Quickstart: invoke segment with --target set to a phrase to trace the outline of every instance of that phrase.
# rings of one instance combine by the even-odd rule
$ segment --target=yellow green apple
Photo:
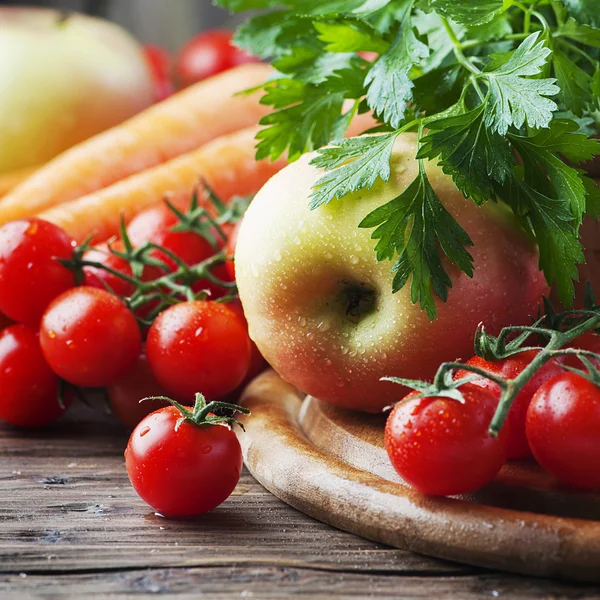
[[[249,325],[250,335],[266,359],[284,378],[300,390],[322,400],[346,408],[374,412],[399,400],[405,391],[396,384],[379,381],[384,376],[431,379],[441,362],[460,358],[467,359],[473,354],[473,334],[481,321],[491,333],[509,324],[528,324],[548,286],[538,268],[538,249],[517,226],[511,214],[492,202],[480,207],[463,196],[435,162],[426,163],[426,171],[437,196],[473,239],[474,275],[472,279],[450,264],[445,264],[453,283],[446,303],[436,299],[438,318],[431,322],[419,306],[411,303],[409,285],[392,294],[392,262],[377,262],[370,230],[356,227],[368,213],[402,193],[417,175],[416,138],[409,133],[399,137],[393,150],[390,182],[379,181],[372,189],[357,192],[311,211],[308,204],[312,186],[324,173],[309,163],[314,156],[309,153],[274,176],[255,197],[240,228],[235,257],[239,293]]]
[[[139,45],[125,30],[110,22],[78,14],[63,14],[55,10],[18,7],[2,7],[0,13],[0,173],[43,163],[76,143],[124,120],[151,104],[153,97],[151,74]]]

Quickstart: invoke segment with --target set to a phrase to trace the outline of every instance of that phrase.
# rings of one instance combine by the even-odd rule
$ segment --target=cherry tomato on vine
[[[140,329],[134,316],[121,300],[107,291],[91,287],[78,287],[64,293],[52,302],[43,316],[40,327],[40,338],[43,354],[55,373],[72,384],[84,387],[102,387],[113,384],[134,365],[142,348]]]
[[[592,331],[588,331],[574,340],[569,346],[569,347],[593,352],[600,355],[600,335]],[[571,367],[582,369],[584,364],[574,355],[565,355],[560,358],[561,363]],[[591,359],[593,363],[598,363],[598,361]]]
[[[171,231],[179,222],[177,216],[165,204],[150,208],[136,216],[129,224],[127,230],[130,240],[134,246],[139,246],[146,242],[151,242],[160,246],[173,253],[187,265],[196,265],[209,258],[225,244],[225,240],[221,240],[215,232],[216,250],[206,238],[192,231]],[[207,279],[203,279],[196,282],[192,287],[196,293],[204,289],[209,290],[210,298],[219,298],[227,292],[223,287]],[[179,267],[176,261],[166,253],[156,249],[150,255],[166,263],[171,272],[176,271]],[[215,276],[224,281],[231,281],[225,264],[219,264],[210,272]]]
[[[172,95],[174,91],[174,87],[171,79],[172,59],[168,51],[162,46],[151,44],[144,44],[143,49],[152,77],[154,83],[155,101],[160,101]]]
[[[147,415],[165,405],[165,403],[158,400],[139,401],[143,398],[154,396],[163,396],[167,394],[156,379],[145,354],[142,352],[134,366],[118,381],[107,388],[108,399],[111,410],[121,423],[132,429]]]
[[[187,42],[181,50],[176,58],[175,68],[178,80],[181,85],[185,87],[239,65],[250,62],[258,62],[258,59],[233,45],[231,31],[215,29],[204,33],[199,34]]]
[[[146,345],[147,356],[156,378],[167,391],[182,402],[189,400],[199,389],[210,400],[216,399],[235,389],[244,379],[250,364],[251,347],[245,324],[232,309],[223,304],[210,301],[194,301],[177,304],[162,312],[149,329]]]
[[[73,396],[66,394],[62,406],[58,394],[58,378],[44,359],[40,346],[39,334],[28,326],[17,324],[0,331],[0,419],[17,427],[41,427],[54,421],[64,413]]]
[[[75,284],[74,274],[55,259],[71,259],[75,242],[61,229],[52,223],[36,218],[8,222],[0,228],[0,311],[15,321],[36,327],[45,309],[54,298]]]
[[[497,400],[493,394],[483,388],[467,384],[460,387],[465,403],[445,397],[420,398],[415,391],[395,406],[387,420],[385,431],[385,448],[396,471],[409,484],[422,493],[434,495],[454,495],[472,492],[492,480],[504,463],[506,458],[509,430],[506,423],[497,437],[490,437],[488,429],[497,405]]]
[[[198,424],[185,420],[176,426],[182,415],[175,406],[167,406],[145,417],[132,432],[125,453],[127,471],[133,487],[143,500],[165,516],[189,517],[204,513],[216,507],[229,497],[239,480],[243,462],[240,445],[235,433],[228,426],[217,424]]]
[[[534,393],[544,382],[558,374],[564,371],[559,361],[550,361],[543,366],[529,381],[517,396],[510,409],[507,420],[510,426],[510,433],[508,445],[508,459],[517,459],[531,456],[531,450],[527,441],[525,430],[525,425],[527,409]],[[536,356],[536,351],[525,351],[499,361],[488,361],[477,356],[472,357],[466,364],[478,367],[506,379],[514,379],[525,369]],[[496,397],[498,402],[500,398],[501,390],[497,384],[488,379],[483,378],[472,381],[473,385],[486,389]],[[458,371],[455,376],[456,380],[473,374],[467,371]]]
[[[600,489],[600,388],[585,378],[573,372],[565,372],[545,382],[536,392],[527,411],[527,435],[534,456],[541,466],[561,481],[575,487],[588,490]]]

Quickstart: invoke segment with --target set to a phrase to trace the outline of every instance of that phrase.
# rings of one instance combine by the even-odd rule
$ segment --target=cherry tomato
[[[38,333],[28,326],[17,324],[0,331],[0,419],[17,427],[40,427],[52,422],[62,415],[71,400],[71,396],[66,395],[62,406],[58,396],[58,379],[45,360],[41,351]]]
[[[40,337],[42,350],[47,361],[56,374],[73,384],[85,387],[102,387],[113,384],[134,365],[141,351],[141,334],[136,319],[122,301],[108,291],[90,287],[78,287],[66,292],[54,300],[44,314],[40,328]]]
[[[174,86],[171,80],[171,72],[172,58],[168,51],[162,46],[150,44],[145,44],[143,48],[150,70],[154,84],[155,94],[155,101],[160,101],[172,95],[174,91]]]
[[[158,382],[151,369],[145,353],[141,353],[133,367],[121,378],[115,383],[107,388],[110,408],[115,416],[126,426],[132,429],[147,415],[166,404],[157,400],[139,402],[143,398],[154,396],[165,396],[166,392]]]
[[[527,409],[534,393],[544,382],[558,374],[564,372],[559,362],[550,361],[541,368],[524,387],[518,395],[511,407],[508,417],[510,433],[507,459],[517,459],[531,456],[531,450],[527,441],[525,430],[525,424]],[[476,356],[472,357],[466,364],[478,367],[507,379],[512,379],[519,375],[536,356],[536,351],[525,351],[500,361],[492,362]],[[499,400],[501,391],[497,384],[487,379],[474,380],[473,385],[487,389]],[[455,377],[459,379],[473,374],[466,371],[458,371]]]
[[[83,270],[85,277],[85,285],[101,289],[108,289],[116,294],[116,295],[126,297],[131,295],[135,289],[134,285],[102,268],[89,266],[85,266]],[[90,250],[83,255],[84,260],[96,262],[130,277],[132,276],[132,270],[130,264],[124,259],[110,252],[108,245],[106,243],[100,245],[95,248]],[[111,242],[111,247],[118,251],[124,251],[124,244],[120,241]]]
[[[589,351],[600,354],[600,335],[590,331],[583,334],[573,341],[569,346],[571,348],[575,348]],[[563,355],[560,360],[563,364],[580,369],[584,368],[583,363],[574,355]],[[599,361],[592,360],[593,364]]]
[[[212,30],[193,37],[181,50],[176,59],[175,67],[178,80],[184,87],[207,78],[244,63],[253,62],[258,62],[257,58],[234,46],[231,41],[232,32],[225,30]]]
[[[385,431],[385,447],[395,469],[404,480],[422,493],[436,495],[454,495],[472,492],[492,480],[502,466],[506,458],[509,430],[506,424],[496,438],[489,436],[488,429],[497,405],[497,398],[485,389],[467,384],[461,387],[465,402],[443,397],[419,398],[414,391],[394,407],[387,421]]]
[[[245,324],[228,306],[210,301],[193,301],[175,305],[162,312],[153,323],[148,333],[146,348],[148,359],[156,378],[168,392],[183,402],[189,401],[198,390],[211,400],[216,399],[235,389],[244,379],[250,364],[251,347]]]
[[[195,265],[205,260],[215,254],[215,250],[212,245],[205,237],[193,232],[171,231],[179,223],[178,218],[165,204],[148,209],[136,216],[130,223],[127,230],[131,243],[138,246],[148,241],[156,244],[170,251],[188,265]],[[215,299],[224,296],[226,291],[223,287],[207,279],[203,279],[196,282],[191,288],[197,293],[202,290],[208,290],[211,298]],[[165,263],[171,272],[179,268],[175,260],[163,252],[156,250],[150,254]],[[211,270],[213,275],[224,281],[232,281],[224,263]],[[218,249],[225,242],[219,243],[219,238],[215,236]]]
[[[14,322],[3,314],[1,312],[0,315],[0,331],[13,324],[14,324]]]
[[[543,384],[534,395],[527,412],[527,435],[534,456],[541,466],[561,481],[575,487],[588,490],[600,489],[600,388],[581,376],[571,372],[563,372]]]
[[[54,298],[75,284],[74,274],[58,262],[56,258],[71,259],[74,243],[64,231],[52,223],[34,218],[8,222],[0,228],[0,311],[15,321],[33,326],[37,326],[45,309]]]
[[[167,516],[189,517],[204,513],[216,507],[229,497],[239,480],[242,467],[242,453],[236,435],[229,427],[222,425],[198,425],[184,420],[176,430],[176,424],[181,415],[175,407],[168,406],[156,411],[143,419],[131,434],[125,453],[127,471],[132,485],[141,498],[156,510]]]

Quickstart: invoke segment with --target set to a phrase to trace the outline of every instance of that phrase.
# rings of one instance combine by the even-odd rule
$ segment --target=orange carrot
[[[190,151],[217,137],[255,124],[269,110],[258,102],[260,94],[234,96],[236,92],[256,86],[265,81],[272,70],[265,64],[246,64],[194,85],[144,111],[131,119],[68,150],[53,160],[0,201],[0,224],[14,219],[30,216],[55,205],[75,199],[103,188],[132,175]]]
[[[4,196],[27,178],[37,170],[40,168],[39,165],[35,167],[28,167],[15,170],[0,174],[0,199]]]
[[[203,180],[225,201],[234,195],[245,195],[257,192],[268,179],[287,163],[282,159],[273,163],[266,161],[254,161],[257,128],[249,128],[217,139],[194,151],[132,176],[103,189],[73,201],[59,205],[39,214],[40,218],[51,221],[64,229],[79,242],[94,233],[94,241],[102,241],[118,233],[122,213],[127,222],[136,214],[147,208],[160,202],[166,197],[179,206],[185,206],[190,200],[193,189]]]

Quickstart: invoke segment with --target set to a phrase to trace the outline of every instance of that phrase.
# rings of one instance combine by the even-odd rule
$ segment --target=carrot
[[[128,221],[139,212],[162,201],[166,197],[179,206],[185,206],[191,199],[192,190],[203,179],[224,201],[235,195],[245,195],[257,192],[268,179],[285,165],[286,161],[282,159],[274,163],[254,160],[257,128],[249,128],[217,139],[194,151],[132,176],[103,189],[73,201],[59,205],[39,214],[40,218],[48,220],[60,226],[79,242],[93,233],[95,241],[102,241],[118,233],[121,215]]]
[[[39,165],[34,167],[28,167],[14,170],[0,174],[0,199],[4,196],[32,174],[38,169],[40,168]]]
[[[217,137],[255,124],[269,110],[259,103],[260,94],[234,96],[236,92],[258,85],[266,80],[271,70],[265,64],[246,64],[194,85],[144,111],[131,119],[68,150],[53,160],[0,201],[0,225],[11,220],[32,215],[63,202],[69,201],[103,188],[132,175],[190,151]]]

